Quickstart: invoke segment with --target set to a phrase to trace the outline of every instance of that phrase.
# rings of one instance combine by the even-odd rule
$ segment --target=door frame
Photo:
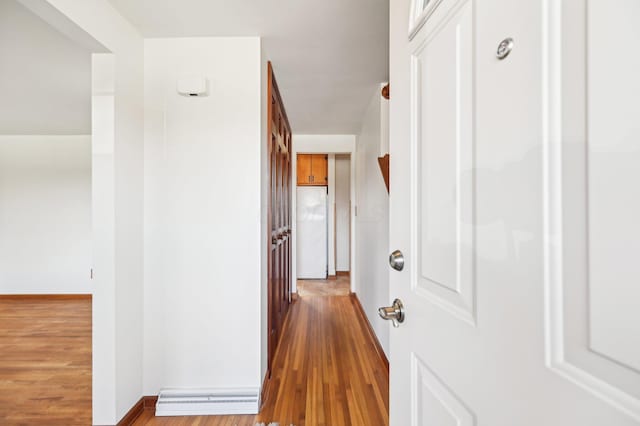
[[[121,366],[116,361],[119,353],[115,349],[115,342],[120,330],[115,325],[119,300],[114,297],[121,280],[117,274],[116,241],[114,234],[116,227],[115,211],[119,204],[113,193],[119,188],[116,177],[128,173],[113,166],[122,156],[115,148],[137,131],[143,131],[143,126],[134,127],[127,133],[122,130],[142,115],[127,115],[129,121],[117,121],[125,114],[115,106],[120,99],[143,102],[142,92],[135,92],[135,88],[116,86],[116,80],[123,73],[131,52],[125,42],[114,41],[110,33],[98,32],[95,26],[82,26],[85,19],[81,16],[74,16],[71,20],[67,14],[77,6],[52,5],[47,2],[30,2],[19,0],[20,4],[52,28],[57,30],[79,45],[87,47],[90,52],[91,70],[91,172],[91,268],[85,272],[91,281],[91,290],[88,294],[91,298],[91,334],[92,376],[91,399],[93,424],[109,424],[118,421],[121,415],[116,404],[116,373]],[[142,262],[136,271],[141,275],[129,277],[131,282],[137,282],[138,286],[135,290],[142,291]],[[139,233],[133,236],[135,244],[130,244],[131,251],[144,244],[141,226]],[[139,180],[126,183],[132,192],[142,188],[142,174]],[[142,218],[142,209],[133,213],[128,213],[128,218]],[[143,141],[139,140],[135,148],[142,150]],[[142,326],[137,329],[137,334],[142,335]],[[129,347],[128,354],[135,349]],[[140,91],[143,85],[140,79]],[[141,320],[141,313],[136,319]]]
[[[273,97],[277,99],[282,113],[282,117],[285,123],[285,127],[288,132],[290,141],[288,146],[289,156],[292,155],[293,136],[283,100],[280,93],[270,60],[267,64],[267,100],[266,133],[267,182],[267,207],[266,240],[267,251],[266,255],[267,269],[266,285],[267,297],[267,328],[266,332],[267,346],[267,357],[266,380],[271,377],[273,360],[282,335],[278,335],[275,343],[270,335],[273,325],[274,311],[276,302],[273,298],[272,260],[272,189],[272,154],[271,150],[272,140],[272,128],[274,109]],[[288,260],[284,263],[288,265],[288,278],[290,282],[285,285],[288,303],[281,326],[285,321],[291,300],[291,295],[294,282],[292,271],[292,252],[291,235],[288,235]],[[288,207],[289,227],[292,234],[293,208],[292,200],[293,196],[293,180],[296,173],[291,169],[296,166],[290,157],[288,173],[289,197]],[[263,401],[267,398],[263,394]]]

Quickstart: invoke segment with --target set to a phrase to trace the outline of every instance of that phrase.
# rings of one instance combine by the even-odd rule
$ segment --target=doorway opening
[[[3,95],[0,102],[0,345],[3,349],[0,361],[0,379],[4,384],[4,395],[0,400],[0,423],[92,424],[93,359],[92,354],[93,271],[92,130],[92,57],[95,47],[71,39],[25,4],[15,0],[0,1],[0,91]]]
[[[352,201],[355,193],[352,152],[294,152],[293,198],[294,232],[295,301],[290,307],[277,351],[266,401],[255,420],[262,422],[277,421],[283,424],[363,424],[388,425],[388,366],[358,298],[352,291],[353,255],[352,235],[354,234]]]
[[[352,272],[352,161],[350,153],[303,153],[296,153],[296,173],[295,207],[296,243],[295,257],[296,271],[296,285],[294,291],[300,295],[349,295],[352,290],[351,276]]]

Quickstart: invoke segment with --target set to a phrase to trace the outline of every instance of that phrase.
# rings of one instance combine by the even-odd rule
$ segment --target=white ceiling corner
[[[0,105],[0,134],[91,134],[91,50],[72,41],[21,4],[14,0],[1,0],[0,8],[0,91],[2,95]]]
[[[268,58],[272,61],[293,131],[299,134],[355,134],[359,132],[363,116],[369,100],[380,83],[388,80],[388,12],[389,0],[248,0],[240,1],[218,0],[109,0],[117,10],[147,37],[230,36],[261,36]]]

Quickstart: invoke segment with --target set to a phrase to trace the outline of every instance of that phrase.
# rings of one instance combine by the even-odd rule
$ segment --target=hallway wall
[[[336,245],[335,232],[336,218],[335,212],[336,182],[335,178],[336,170],[336,154],[328,154],[327,157],[328,160],[327,169],[328,180],[327,191],[327,269],[328,275],[332,276],[336,276]]]
[[[351,173],[351,163],[350,156],[346,155],[335,155],[335,233],[336,237],[335,252],[336,262],[335,267],[336,271],[350,271],[350,228],[351,216],[350,218],[351,198],[351,181],[350,177]]]
[[[145,249],[144,334],[144,395],[152,395],[166,387],[201,388],[260,387],[261,297],[261,255],[264,240],[261,229],[261,61],[260,39],[256,37],[228,38],[145,39]],[[185,74],[208,78],[210,94],[204,97],[184,97],[176,92],[176,81]]]
[[[269,55],[265,49],[264,40],[260,38],[261,48],[260,73],[260,103],[261,107],[260,118],[260,191],[261,195],[260,228],[261,241],[260,246],[260,322],[259,326],[260,340],[260,377],[262,381],[266,375],[268,364],[268,338],[269,334],[268,319],[268,249],[271,243],[270,238],[271,231],[268,225],[268,216],[270,191],[269,184],[270,180],[269,167],[269,140],[267,136],[268,130],[268,109],[264,107],[270,102],[269,95],[268,67]]]
[[[378,163],[377,158],[383,155],[387,144],[388,112],[385,104],[389,102],[381,97],[379,87],[373,94],[364,117],[362,128],[357,138],[356,186],[358,211],[356,218],[357,227],[356,240],[359,248],[355,262],[360,272],[357,279],[357,295],[386,354],[389,355],[389,323],[379,318],[377,312],[378,307],[389,305],[389,268],[388,264],[389,244],[389,198]]]

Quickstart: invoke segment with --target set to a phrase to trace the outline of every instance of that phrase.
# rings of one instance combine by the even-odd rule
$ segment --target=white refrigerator
[[[307,187],[297,187],[296,209],[297,251],[297,279],[326,279],[328,270],[328,201],[327,186],[309,186]]]

